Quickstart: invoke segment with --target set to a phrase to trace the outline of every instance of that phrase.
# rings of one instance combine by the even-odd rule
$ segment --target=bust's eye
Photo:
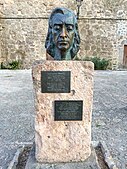
[[[58,31],[59,30],[62,28],[58,25],[56,25],[55,24],[54,29]]]
[[[72,31],[74,27],[72,25],[68,25],[67,28],[68,31]]]

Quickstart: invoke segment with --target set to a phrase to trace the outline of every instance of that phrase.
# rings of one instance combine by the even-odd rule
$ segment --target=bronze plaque
[[[80,121],[82,120],[83,110],[83,101],[81,100],[64,100],[60,101],[55,101],[55,115],[54,120],[57,121]]]
[[[41,92],[44,93],[70,93],[70,73],[71,75],[70,71],[42,71],[41,74]]]

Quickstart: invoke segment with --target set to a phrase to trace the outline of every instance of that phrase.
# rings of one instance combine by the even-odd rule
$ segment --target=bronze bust
[[[76,55],[79,50],[80,38],[78,30],[78,26],[76,17],[73,11],[70,10],[65,8],[57,8],[53,10],[49,19],[49,23],[48,32],[45,44],[46,50],[49,55],[55,59],[53,60],[72,60]]]

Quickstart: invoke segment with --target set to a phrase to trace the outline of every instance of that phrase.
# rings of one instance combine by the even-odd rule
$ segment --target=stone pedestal
[[[74,162],[83,161],[89,157],[91,153],[91,147],[90,149],[91,139],[91,114],[92,110],[93,90],[93,63],[89,62],[79,61],[39,61],[33,65],[32,73],[35,92],[36,115],[35,126],[35,137],[36,151],[35,155],[38,162],[46,163],[69,162]],[[42,89],[41,85],[43,81],[43,77],[41,80],[41,71],[70,71],[70,93],[42,93]],[[66,120],[60,121],[54,120],[55,113],[54,102],[57,100],[62,101],[66,100],[67,101],[71,100],[72,101],[79,101],[77,100],[83,101],[83,109],[82,120],[74,120],[70,121]]]

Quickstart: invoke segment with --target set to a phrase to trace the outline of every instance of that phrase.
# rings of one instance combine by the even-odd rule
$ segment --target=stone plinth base
[[[25,169],[101,169],[97,161],[97,158],[94,148],[92,148],[91,154],[89,158],[82,162],[78,162],[72,163],[74,162],[68,163],[56,163],[50,164],[46,163],[44,164],[43,162],[43,164],[36,161],[34,153],[35,153],[35,150],[34,149],[32,150],[26,165]]]
[[[42,61],[35,64],[32,69],[33,81],[35,92],[36,114],[35,127],[35,131],[36,157],[37,161],[45,163],[66,162],[74,162],[83,161],[89,157],[91,153],[91,147],[90,149],[91,139],[91,114],[92,110],[93,90],[93,63],[89,62],[79,61]],[[70,92],[66,93],[41,93],[41,86],[43,79],[43,77],[41,81],[41,71],[70,71]],[[82,120],[72,121],[54,121],[55,112],[54,103],[56,100],[62,101],[67,100],[67,101],[71,100],[76,101],[81,100],[83,103],[83,107]],[[72,108],[74,109],[75,105]]]

